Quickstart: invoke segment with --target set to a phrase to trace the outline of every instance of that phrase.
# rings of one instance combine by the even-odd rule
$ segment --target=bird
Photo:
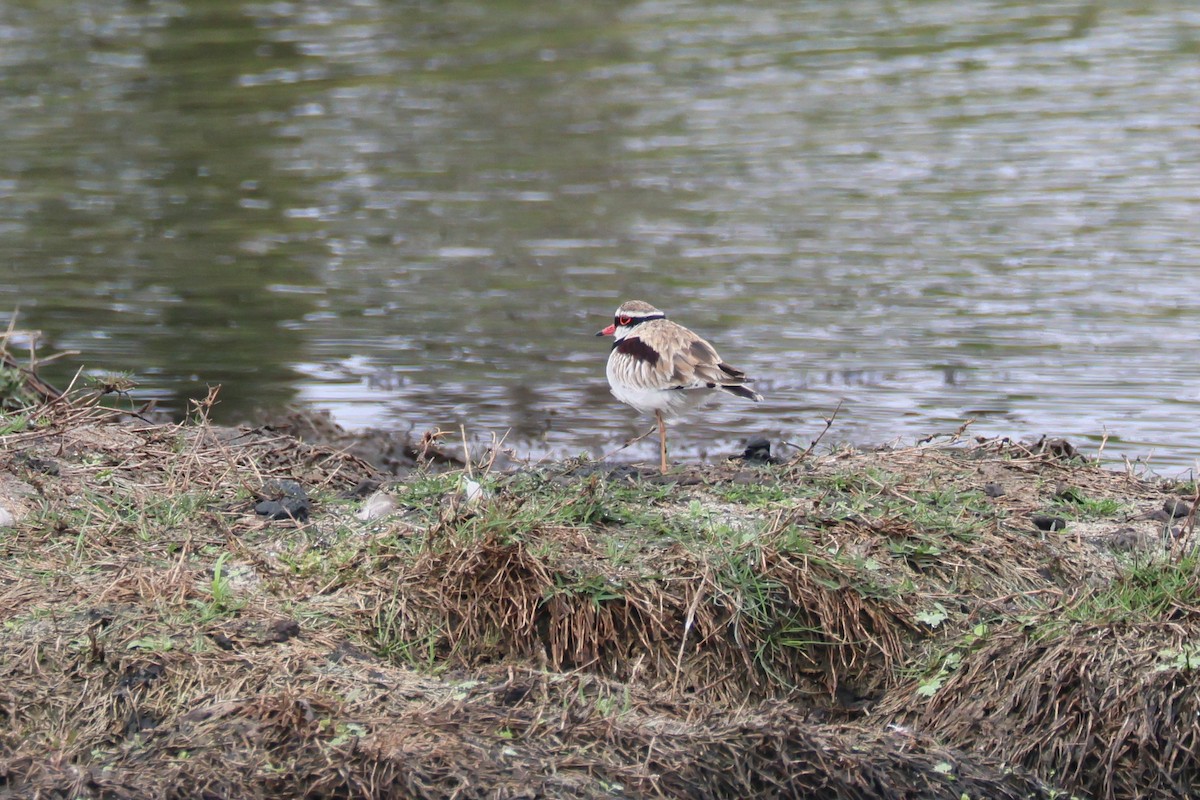
[[[664,312],[650,304],[639,300],[630,300],[621,304],[615,312],[612,324],[597,332],[596,336],[614,336],[605,371],[612,394],[620,401],[645,414],[653,412],[657,422],[660,440],[660,465],[663,475],[668,472],[665,421],[697,406],[721,391],[757,402],[764,398],[746,385],[752,381],[745,372],[724,362],[711,344],[689,329],[667,319]]]

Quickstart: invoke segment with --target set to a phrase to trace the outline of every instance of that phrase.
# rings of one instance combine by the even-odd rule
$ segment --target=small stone
[[[464,478],[462,482],[462,488],[466,497],[469,502],[477,501],[483,495],[483,488],[478,482],[468,478]]]
[[[308,519],[311,504],[307,498],[286,497],[282,500],[266,500],[259,503],[255,506],[255,512],[272,520],[292,519],[296,521],[304,521]]]
[[[1006,493],[1003,487],[997,483],[988,483],[983,486],[983,491],[986,496],[990,498],[996,498],[1002,496]]]
[[[464,475],[460,478],[459,490],[462,496],[465,499],[467,508],[475,508],[482,504],[488,497],[488,494],[481,484],[474,480],[469,478]]]
[[[771,456],[770,450],[771,446],[769,439],[759,437],[748,441],[741,456],[742,460],[749,463],[766,464],[772,464],[778,461]]]
[[[12,512],[0,505],[0,527],[5,527],[13,525],[16,520]]]
[[[311,506],[310,501],[305,497],[301,498],[289,497],[281,501],[283,509],[287,516],[299,521],[306,520],[309,516]]]
[[[1188,516],[1192,513],[1192,509],[1191,505],[1184,501],[1172,498],[1168,498],[1163,505],[1163,510],[1171,519]]]
[[[298,482],[288,479],[270,479],[264,485],[261,493],[266,499],[256,505],[255,512],[272,520],[291,519],[297,521],[307,520],[311,509],[311,504],[304,489]]]
[[[282,511],[283,507],[279,501],[275,500],[265,500],[255,504],[255,513],[264,516],[275,518],[275,515]]]
[[[1040,514],[1034,514],[1031,518],[1032,522],[1039,530],[1046,531],[1056,531],[1064,529],[1068,526],[1065,519],[1048,515]]]

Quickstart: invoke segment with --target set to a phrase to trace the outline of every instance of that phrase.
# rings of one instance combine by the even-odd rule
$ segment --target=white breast
[[[612,394],[620,401],[645,414],[662,411],[665,417],[673,417],[696,407],[712,397],[713,391],[706,386],[686,389],[675,389],[658,385],[654,380],[655,374],[651,369],[637,361],[614,350],[610,354],[607,364],[606,371]]]

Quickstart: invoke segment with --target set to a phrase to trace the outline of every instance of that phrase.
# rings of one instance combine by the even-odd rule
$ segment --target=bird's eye
[[[627,316],[621,316],[617,319],[620,325],[628,325],[631,321],[631,317]]]

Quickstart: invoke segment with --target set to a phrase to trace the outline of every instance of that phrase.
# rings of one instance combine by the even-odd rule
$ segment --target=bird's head
[[[614,336],[618,341],[626,336],[639,324],[656,319],[665,319],[665,313],[646,302],[635,300],[630,300],[625,302],[616,310],[612,324],[596,333],[596,336]]]

